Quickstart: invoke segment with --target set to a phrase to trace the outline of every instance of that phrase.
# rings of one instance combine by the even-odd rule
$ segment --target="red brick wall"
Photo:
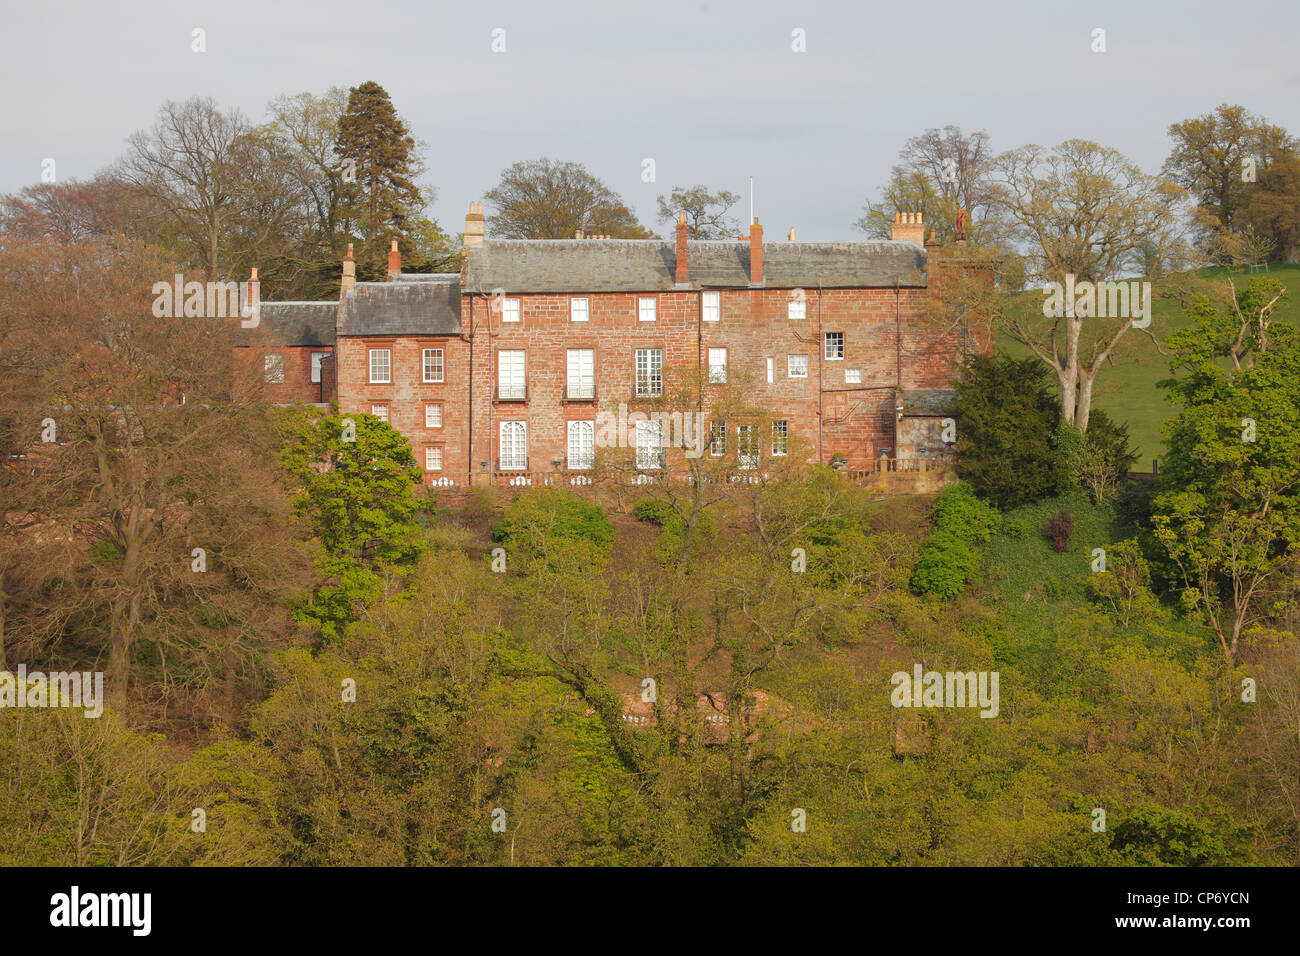
[[[660,292],[655,322],[638,321],[636,294],[589,294],[590,318],[585,324],[570,321],[569,295],[521,295],[522,322],[502,323],[498,312],[491,314],[492,339],[487,345],[487,299],[473,297],[474,317],[480,328],[475,338],[474,455],[479,462],[489,446],[493,471],[497,466],[498,423],[505,418],[528,421],[529,471],[551,471],[553,459],[567,460],[566,421],[575,418],[595,418],[598,410],[616,414],[620,400],[632,406],[636,347],[663,348],[666,383],[673,373],[707,360],[708,348],[727,348],[728,382],[747,385],[749,403],[764,408],[771,418],[788,420],[792,450],[800,444],[811,459],[818,454],[818,381],[823,389],[822,459],[842,452],[855,467],[894,448],[893,388],[898,382],[899,330],[901,326],[902,384],[905,389],[946,386],[961,352],[960,328],[927,326],[922,290],[832,290],[818,291],[806,291],[806,319],[788,319],[789,290],[721,290],[722,321],[698,323],[699,292]],[[527,402],[505,402],[491,400],[497,350],[522,348],[526,353]],[[595,352],[596,404],[564,401],[568,348],[592,348]],[[826,361],[818,329],[819,302],[822,332],[845,332],[845,360]],[[787,355],[809,355],[808,379],[787,378]],[[846,385],[845,368],[861,368],[861,385]],[[766,383],[766,357],[774,358],[774,381]],[[462,319],[469,327],[471,296],[463,300]],[[735,423],[729,423],[729,446],[735,439]],[[723,388],[706,385],[706,396]],[[764,434],[764,455],[771,450]]]
[[[409,439],[418,465],[424,468],[426,445],[443,445],[443,471],[425,475],[426,482],[445,477],[460,486],[498,468],[500,421],[527,421],[529,471],[551,471],[555,460],[567,463],[567,421],[597,418],[598,411],[616,415],[621,401],[634,411],[634,353],[639,346],[663,349],[665,386],[707,360],[708,348],[726,348],[730,388],[744,387],[748,404],[763,408],[768,418],[788,420],[791,452],[826,461],[843,454],[855,468],[886,453],[897,457],[893,387],[930,388],[948,385],[962,356],[961,324],[929,318],[933,289],[805,290],[806,318],[791,320],[786,307],[795,293],[781,289],[721,290],[721,322],[699,322],[700,292],[657,292],[657,320],[639,322],[636,293],[589,293],[589,321],[571,322],[568,294],[521,294],[522,322],[505,324],[487,296],[465,295],[462,300],[463,337],[340,337],[337,346],[337,393],[341,413],[370,413],[374,403],[388,403],[390,423]],[[498,350],[525,350],[527,401],[498,401],[494,394]],[[566,400],[567,349],[594,349],[596,402]],[[369,348],[391,349],[391,383],[369,383]],[[444,348],[444,382],[422,382],[422,348]],[[845,359],[825,360],[822,332],[845,332]],[[286,392],[301,392],[301,360],[286,353]],[[788,378],[787,355],[808,354],[808,379]],[[425,428],[425,402],[443,402],[443,427]],[[861,383],[846,383],[845,369],[861,369]],[[737,422],[728,422],[728,448],[734,449]],[[706,397],[716,397],[725,387],[706,384]],[[774,359],[773,383],[767,383],[766,358]],[[765,458],[770,452],[770,434],[762,434]]]
[[[333,398],[333,378],[328,361],[322,371],[322,383],[311,382],[311,355],[317,352],[334,353],[329,346],[304,347],[272,346],[268,347],[244,347],[235,349],[237,359],[250,364],[262,384],[264,400],[271,403],[329,403]],[[278,355],[282,357],[284,370],[284,383],[266,382],[264,375],[266,355]]]
[[[389,423],[409,440],[418,467],[425,468],[425,446],[443,445],[443,471],[424,474],[426,483],[445,477],[460,485],[464,483],[468,468],[467,446],[468,346],[464,340],[454,337],[340,337],[337,342],[339,375],[338,401],[341,414],[371,413],[374,403],[388,403]],[[444,381],[440,383],[423,383],[422,353],[424,348],[442,348],[444,352]],[[369,352],[371,348],[390,348],[390,384],[370,383]],[[442,402],[442,428],[426,428],[425,423],[425,403]]]

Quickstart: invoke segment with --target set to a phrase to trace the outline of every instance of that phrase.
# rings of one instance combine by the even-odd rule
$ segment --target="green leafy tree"
[[[1156,538],[1165,550],[1182,585],[1182,600],[1213,630],[1230,665],[1235,660],[1244,630],[1293,601],[1296,590],[1295,564],[1300,541],[1300,359],[1300,333],[1291,327],[1270,325],[1267,310],[1251,309],[1250,302],[1276,301],[1267,280],[1252,280],[1242,295],[1233,297],[1246,321],[1224,315],[1203,296],[1193,304],[1193,324],[1169,337],[1174,377],[1163,383],[1182,407],[1179,415],[1165,424],[1168,451],[1161,493],[1155,498],[1153,521]]]
[[[1127,628],[1133,618],[1143,619],[1153,615],[1159,608],[1151,589],[1150,567],[1135,537],[1106,547],[1106,571],[1093,574],[1089,580],[1089,588],[1094,599],[1106,605],[1118,621]]]
[[[326,639],[336,639],[359,605],[377,600],[385,591],[385,578],[404,575],[422,553],[418,516],[422,506],[412,492],[422,479],[406,438],[374,416],[357,414],[348,416],[335,415],[299,423],[296,436],[281,453],[284,466],[301,482],[294,503],[295,515],[306,522],[322,547],[317,566],[328,582],[319,587],[312,602],[299,610],[299,618],[317,626]]]
[[[1296,211],[1300,196],[1300,143],[1285,130],[1238,105],[1221,104],[1212,112],[1172,124],[1167,130],[1174,146],[1164,165],[1164,173],[1189,191],[1197,202],[1196,219],[1204,240],[1218,253],[1232,250],[1223,241],[1255,235],[1266,238],[1268,246],[1287,253],[1295,248],[1296,229],[1300,224]],[[1241,261],[1257,262],[1259,258],[1242,249]],[[1253,167],[1254,176],[1246,176],[1248,164]]]

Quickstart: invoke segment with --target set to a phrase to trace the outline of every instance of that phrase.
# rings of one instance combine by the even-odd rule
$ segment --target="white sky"
[[[1170,0],[959,2],[700,2],[599,0],[503,2],[161,0],[0,0],[0,193],[38,182],[43,158],[55,157],[59,179],[87,178],[117,155],[130,131],[148,126],[162,101],[207,94],[261,122],[267,101],[280,94],[378,81],[417,136],[428,142],[428,179],[439,191],[432,213],[450,233],[463,229],[463,215],[511,162],[543,156],[581,162],[623,197],[654,230],[655,197],[676,185],[703,183],[745,195],[749,174],[756,179],[756,213],[772,236],[797,226],[799,239],[846,239],[866,197],[875,198],[905,138],[946,123],[990,132],[995,150],[1083,136],[1117,148],[1153,172],[1168,153],[1167,125],[1235,101],[1300,134],[1299,4]],[[191,29],[207,30],[207,53],[191,53]],[[1106,29],[1107,53],[1092,53],[1092,29]],[[505,29],[507,53],[491,53],[491,32]],[[793,29],[806,30],[807,53],[791,52]],[[657,182],[641,182],[642,159],[656,161]]]

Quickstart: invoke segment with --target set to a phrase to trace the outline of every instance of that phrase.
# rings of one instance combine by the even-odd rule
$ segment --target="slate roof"
[[[459,275],[443,275],[401,276],[396,281],[357,283],[342,300],[338,334],[355,336],[402,335],[455,335],[461,332],[461,309]]]
[[[583,240],[493,240],[468,251],[465,278],[466,290],[489,292],[498,288],[517,293],[646,292],[675,290],[675,243],[658,240]],[[925,287],[925,251],[915,243],[886,241],[842,242],[775,242],[763,243],[764,288],[816,288],[819,281],[825,288],[867,288],[894,287],[896,279],[903,287]],[[689,288],[749,288],[750,246],[746,241],[690,240],[687,249]]]
[[[950,415],[956,394],[954,389],[907,389],[900,391],[904,417],[934,417]]]
[[[338,307],[337,301],[318,302],[261,302],[260,307],[260,322],[256,329],[241,329],[238,340],[240,345],[249,345],[259,329],[267,330],[275,337],[277,344],[293,347],[332,347],[335,342],[335,326]]]

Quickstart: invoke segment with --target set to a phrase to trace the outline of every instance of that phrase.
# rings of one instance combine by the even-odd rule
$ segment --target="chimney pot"
[[[795,241],[795,228],[792,227],[789,232],[788,237],[788,241]]]
[[[925,229],[923,221],[923,214],[919,212],[896,212],[890,238],[894,241],[907,241],[923,246],[925,238]]]

